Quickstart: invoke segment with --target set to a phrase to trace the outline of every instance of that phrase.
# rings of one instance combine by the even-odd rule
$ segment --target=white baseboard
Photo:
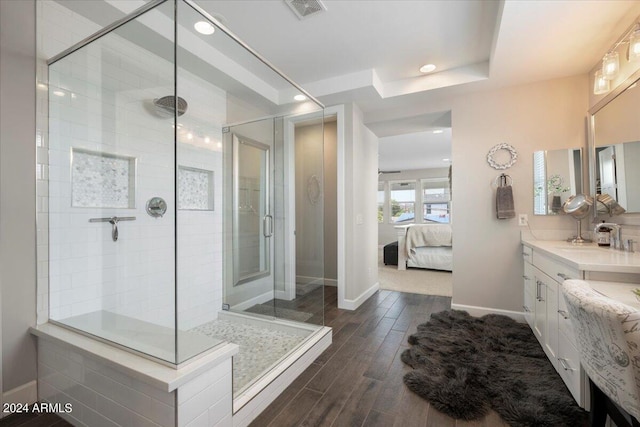
[[[276,290],[275,293],[275,299],[291,301],[292,300],[296,298],[294,297],[292,298],[289,293],[289,292],[278,290]]]
[[[375,284],[356,298],[352,300],[345,298],[343,303],[339,308],[343,309],[354,310],[356,309],[379,289],[379,282],[376,282]]]
[[[7,404],[16,403],[14,404],[23,403],[21,404],[27,403],[31,404],[36,402],[38,398],[37,393],[37,380],[33,380],[23,385],[3,393],[2,398],[3,404]],[[8,414],[0,410],[0,418]]]
[[[337,279],[329,279],[325,278],[324,281],[324,285],[327,286],[337,287]]]
[[[274,298],[274,291],[269,291],[257,296],[238,304],[232,306],[231,309],[243,311],[257,304],[261,304],[269,301]]]
[[[296,283],[303,285],[310,284],[321,284],[326,280],[322,277],[301,276],[297,275],[299,276],[296,276]]]
[[[472,306],[459,304],[452,304],[450,308],[457,310],[462,310],[466,311],[471,315],[475,317],[480,317],[489,314],[498,314],[507,316],[519,322],[524,323],[526,322],[523,311],[521,312],[485,307]]]

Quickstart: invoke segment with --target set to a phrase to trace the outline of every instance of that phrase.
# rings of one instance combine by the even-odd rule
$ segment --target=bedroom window
[[[533,164],[534,162],[534,215],[547,215],[547,196],[545,162],[545,151],[536,151],[534,154]]]
[[[422,190],[423,214],[423,220],[427,222],[450,223],[450,190],[448,178],[435,178],[433,179],[425,179],[421,180]]]
[[[415,222],[416,181],[392,181],[390,184],[390,222],[393,223],[403,224]]]
[[[385,184],[382,180],[378,184],[378,190],[377,197],[378,209],[377,213],[378,219],[378,223],[383,223],[384,221],[384,216],[385,194]]]

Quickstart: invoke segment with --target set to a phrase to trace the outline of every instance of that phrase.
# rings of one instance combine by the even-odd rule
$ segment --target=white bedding
[[[452,232],[450,224],[416,224],[406,228],[406,247],[408,253],[413,248],[427,246],[452,246]]]
[[[424,246],[422,247],[413,248],[408,252],[407,265],[409,267],[441,270],[452,271],[452,248],[449,246],[430,247]]]

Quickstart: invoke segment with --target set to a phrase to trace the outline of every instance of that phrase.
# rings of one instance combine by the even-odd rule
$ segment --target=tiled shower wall
[[[43,213],[48,206],[48,237],[45,228],[47,214],[39,216],[39,322],[46,321],[46,244],[49,243],[50,318],[59,319],[100,310],[106,310],[169,327],[174,327],[175,275],[175,251],[178,247],[178,305],[180,329],[187,329],[215,318],[222,303],[222,184],[221,125],[225,117],[226,95],[216,87],[183,70],[179,70],[178,92],[188,103],[187,113],[178,120],[178,165],[213,172],[213,192],[193,192],[191,199],[207,194],[215,198],[200,205],[212,206],[214,210],[178,210],[176,234],[175,223],[173,121],[154,112],[152,99],[173,94],[173,65],[113,33],[52,65],[49,70],[49,135],[40,127],[43,150],[38,150],[41,175],[38,182],[39,207]],[[80,182],[71,181],[71,148],[135,158],[135,208],[73,207],[71,201],[72,186],[81,188],[92,175],[76,175]],[[110,223],[90,223],[88,219],[113,216],[137,217],[135,221],[120,222],[118,242],[112,241]],[[163,218],[153,218],[145,212],[146,201],[155,196],[163,197],[169,206]],[[41,124],[46,116],[46,91],[40,91]],[[122,192],[129,190],[114,182],[100,182]],[[46,8],[66,9],[44,1]],[[48,34],[39,34],[44,45]],[[47,31],[57,31],[52,25]],[[49,56],[58,52],[44,52]]]

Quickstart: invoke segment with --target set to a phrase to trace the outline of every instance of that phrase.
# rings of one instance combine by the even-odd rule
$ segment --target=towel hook
[[[493,182],[493,186],[496,187],[501,187],[513,184],[513,180],[509,175],[502,173],[495,178]]]

